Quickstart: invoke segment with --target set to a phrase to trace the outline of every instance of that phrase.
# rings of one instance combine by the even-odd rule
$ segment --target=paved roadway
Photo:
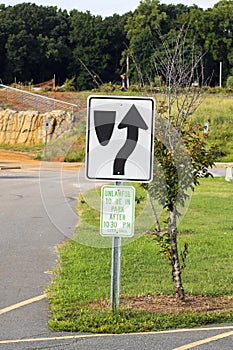
[[[6,170],[0,170],[1,187],[0,196],[1,240],[0,269],[0,350],[42,349],[87,350],[93,349],[98,350],[181,350],[190,349],[217,350],[221,349],[228,350],[233,349],[233,325],[223,325],[207,328],[187,330],[179,330],[146,334],[116,335],[117,336],[75,334],[67,333],[55,333],[48,330],[46,323],[48,319],[48,303],[44,294],[51,277],[50,271],[54,268],[58,260],[55,247],[73,234],[78,217],[74,209],[78,192],[85,190],[91,185],[84,180],[83,173],[75,169],[62,169],[50,163],[49,168],[42,163],[42,169],[31,168],[29,163],[24,169]]]

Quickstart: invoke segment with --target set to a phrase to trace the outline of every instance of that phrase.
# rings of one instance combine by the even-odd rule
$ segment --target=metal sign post
[[[110,303],[111,311],[115,313],[115,312],[119,310],[120,302],[120,281],[121,261],[121,249],[122,251],[121,242],[121,237],[113,237],[112,240],[112,257],[111,278],[111,286]],[[116,186],[120,186],[124,183],[120,182],[116,182],[115,184]]]
[[[120,281],[121,259],[121,251],[122,237],[129,238],[133,236],[134,232],[135,201],[135,189],[131,186],[123,186],[122,182],[116,182],[115,185],[106,185],[101,188],[100,234],[104,237],[112,237],[112,256],[111,279],[111,294],[110,299],[111,311],[115,312],[119,309],[120,299]]]
[[[48,136],[49,124],[49,120],[46,120],[45,125],[45,144],[44,153],[44,157],[46,160],[47,152],[47,142]]]
[[[111,311],[114,313],[119,310],[120,302],[120,280],[121,260],[121,237],[113,237],[112,240],[112,258],[111,279],[111,286],[110,303]]]

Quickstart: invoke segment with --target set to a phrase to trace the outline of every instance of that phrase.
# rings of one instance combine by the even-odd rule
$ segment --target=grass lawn
[[[175,312],[171,314],[164,312],[156,312],[122,307],[118,314],[112,314],[108,308],[96,308],[92,306],[101,300],[109,300],[110,288],[111,248],[98,248],[86,246],[71,240],[59,247],[60,262],[49,290],[50,303],[52,315],[48,325],[54,330],[115,333],[163,330],[170,328],[195,326],[215,322],[222,322],[233,321],[233,309],[222,313],[208,311],[200,313],[192,311]],[[186,241],[189,245],[189,251],[187,259],[187,265],[183,273],[184,288],[187,296],[233,296],[233,256],[232,252],[233,240],[233,182],[226,182],[224,178],[201,179],[201,185],[197,187],[193,195],[189,209],[179,227],[179,244],[183,246]],[[121,298],[128,296],[138,296],[169,295],[173,294],[173,285],[169,266],[161,254],[153,236],[144,235],[131,243],[123,245],[122,252],[121,281]],[[80,209],[81,216],[87,215],[84,200]],[[77,228],[78,233],[86,229],[83,220]],[[99,224],[97,219],[94,224]]]
[[[233,108],[233,96],[231,95],[227,96],[222,94],[216,95],[207,94],[201,104],[189,120],[190,121],[192,120],[200,123],[204,126],[205,121],[209,123],[208,145],[214,145],[218,147],[221,154],[218,157],[217,161],[229,162],[233,161],[233,130],[232,126],[233,120],[232,116]]]
[[[215,160],[223,162],[233,162],[233,116],[233,94],[228,95],[220,94],[209,94],[207,93],[200,105],[194,113],[188,120],[188,122],[198,123],[203,126],[204,131],[204,124],[208,122],[209,128],[207,140],[208,140],[208,147],[213,146],[216,153]],[[83,143],[79,138],[80,135],[76,134],[71,148],[66,156],[66,161],[80,161],[80,156],[84,160],[85,139]],[[157,105],[162,98],[160,94],[156,94],[154,95]],[[83,130],[83,134],[85,138],[85,131],[79,124],[78,130]],[[127,92],[127,94],[133,95],[133,92]],[[83,119],[83,112],[79,118]],[[88,93],[83,96],[87,97]],[[79,98],[79,94],[77,94],[77,98]],[[93,93],[90,91],[89,95]],[[125,95],[126,91],[122,94]],[[82,95],[80,99],[83,99]],[[86,119],[85,113],[84,118]]]

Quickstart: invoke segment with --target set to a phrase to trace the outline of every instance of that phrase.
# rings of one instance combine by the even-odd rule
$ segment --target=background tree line
[[[88,11],[84,13],[74,9],[69,12],[53,7],[38,6],[31,3],[26,3],[10,6],[0,5],[0,78],[4,84],[10,84],[15,81],[39,83],[50,79],[55,75],[57,84],[62,85],[66,79],[74,78],[74,85],[77,90],[93,88],[93,76],[96,75],[99,83],[119,83],[121,74],[126,71],[126,56],[130,62],[128,74],[131,83],[150,84],[157,84],[157,78],[164,79],[158,66],[153,63],[164,55],[166,48],[161,41],[162,36],[171,46],[175,37],[174,33],[182,27],[187,27],[186,36],[187,52],[192,46],[194,41],[198,51],[204,54],[204,74],[206,78],[211,76],[211,86],[219,85],[219,66],[222,61],[223,72],[222,79],[224,85],[233,72],[233,0],[221,0],[212,8],[205,10],[197,6],[173,5],[161,4],[159,0],[142,0],[135,11],[120,15],[115,14],[109,17],[94,16]]]

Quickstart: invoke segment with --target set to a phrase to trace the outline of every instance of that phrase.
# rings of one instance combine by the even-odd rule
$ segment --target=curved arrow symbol
[[[125,164],[128,158],[134,150],[136,146],[138,139],[139,129],[147,130],[148,128],[141,115],[137,109],[134,104],[132,106],[123,119],[117,128],[120,129],[127,128],[127,138],[125,143],[120,150],[116,156],[113,166],[113,175],[125,175]]]

